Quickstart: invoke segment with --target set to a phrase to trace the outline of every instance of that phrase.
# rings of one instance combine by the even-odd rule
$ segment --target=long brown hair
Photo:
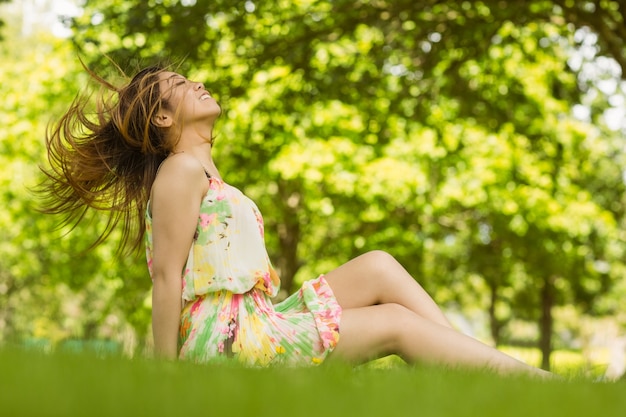
[[[159,166],[175,145],[167,138],[167,130],[156,126],[153,122],[154,115],[163,107],[168,108],[168,103],[162,98],[159,86],[159,74],[166,69],[162,66],[152,66],[139,71],[125,86],[118,88],[85,67],[90,76],[101,86],[94,102],[91,94],[78,94],[68,110],[57,123],[49,127],[46,136],[46,143],[49,166],[42,169],[45,179],[39,188],[43,195],[43,212],[63,215],[62,224],[74,227],[84,220],[91,208],[105,213],[106,222],[104,228],[94,240],[92,247],[104,241],[121,222],[121,245],[119,249],[131,252],[141,247],[145,230],[144,216],[151,188]]]

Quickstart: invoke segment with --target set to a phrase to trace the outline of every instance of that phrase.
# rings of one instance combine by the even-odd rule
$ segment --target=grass
[[[332,364],[306,369],[249,369],[231,365],[210,366],[113,357],[102,358],[81,354],[44,354],[20,350],[0,349],[0,416],[14,417],[27,416],[174,416],[195,415],[218,416],[348,416],[525,416],[623,416],[626,409],[626,382],[598,383],[583,379],[563,381],[542,381],[519,376],[500,377],[487,373],[449,370],[426,367],[350,367]]]

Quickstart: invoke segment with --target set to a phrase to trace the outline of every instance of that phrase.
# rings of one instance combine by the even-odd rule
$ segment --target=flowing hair
[[[162,108],[169,108],[167,101],[162,98],[159,86],[159,74],[166,69],[162,66],[151,66],[140,71],[124,86],[119,89],[84,66],[88,73],[101,87],[95,99],[95,109],[91,94],[84,93],[77,95],[70,107],[58,122],[48,128],[46,135],[46,143],[49,166],[41,169],[46,177],[37,189],[42,193],[43,203],[41,210],[45,213],[62,215],[61,225],[75,227],[85,219],[90,209],[105,213],[105,227],[92,243],[92,248],[103,242],[121,222],[121,240],[120,251],[133,252],[141,247],[146,228],[144,217],[151,189],[159,166],[175,145],[167,136],[167,130],[154,125],[153,119]]]

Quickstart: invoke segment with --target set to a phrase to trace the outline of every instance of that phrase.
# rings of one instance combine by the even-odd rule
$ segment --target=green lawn
[[[0,351],[0,416],[12,417],[29,416],[188,416],[197,415],[220,416],[443,416],[521,416],[525,417],[554,416],[624,416],[626,408],[626,382],[598,383],[589,380],[543,381],[520,377],[500,377],[490,374],[405,366],[353,368],[332,364],[306,369],[247,369],[235,366],[203,366],[186,363],[173,363],[112,357],[100,359],[89,355],[67,354],[46,355],[32,352],[5,349]]]

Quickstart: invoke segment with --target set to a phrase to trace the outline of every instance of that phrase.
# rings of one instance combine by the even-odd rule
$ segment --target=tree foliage
[[[532,320],[540,329],[538,339],[548,368],[553,334],[553,307],[575,303],[584,313],[607,313],[620,306],[617,301],[598,303],[598,297],[623,282],[624,234],[623,139],[603,125],[606,97],[596,93],[588,121],[574,117],[573,110],[595,88],[593,82],[585,82],[581,66],[570,65],[589,33],[596,36],[594,59],[604,54],[625,68],[624,5],[616,1],[408,1],[207,1],[113,1],[87,0],[84,14],[73,20],[74,45],[98,72],[108,72],[111,59],[129,69],[168,57],[180,62],[180,70],[203,82],[216,94],[225,110],[216,143],[217,161],[225,177],[256,200],[265,216],[269,251],[280,271],[285,291],[293,291],[299,282],[330,269],[369,249],[387,249],[443,304],[479,305],[489,312],[492,335],[496,343],[514,337],[507,325],[512,319]],[[144,294],[144,286],[123,279],[135,294]]]
[[[230,113],[223,129],[222,162],[231,178],[260,200],[278,239],[270,244],[287,285],[301,267],[309,277],[322,259],[332,265],[364,250],[381,246],[393,252],[421,282],[445,299],[466,300],[471,283],[462,278],[474,273],[489,292],[492,334],[498,342],[502,324],[512,317],[523,317],[540,322],[542,347],[547,359],[551,346],[552,306],[574,302],[591,311],[595,296],[606,291],[622,271],[617,263],[623,255],[623,237],[618,227],[623,215],[623,163],[618,142],[596,127],[581,122],[572,117],[572,107],[584,93],[574,70],[565,63],[576,48],[575,30],[586,26],[598,33],[598,53],[610,55],[623,66],[625,50],[619,36],[624,26],[624,5],[609,1],[579,3],[570,1],[390,2],[205,2],[125,2],[117,7],[100,8],[98,1],[87,2],[93,12],[76,21],[76,41],[86,52],[106,50],[113,58],[124,62],[166,53],[186,57],[185,65],[217,90]],[[92,23],[95,15],[110,26],[110,32]]]
[[[5,24],[5,22],[3,18],[0,18],[0,40],[4,39],[4,37],[1,31],[3,28]],[[6,3],[10,0],[0,0],[0,4],[2,3]]]
[[[98,339],[103,338],[121,339],[124,332],[136,328],[143,337],[149,318],[149,306],[144,306],[150,284],[141,260],[118,258],[115,248],[120,236],[113,237],[108,244],[90,252],[88,248],[98,227],[98,217],[72,231],[58,229],[59,219],[39,213],[41,203],[33,190],[41,178],[39,166],[45,163],[44,137],[47,124],[65,111],[79,88],[87,81],[70,43],[65,40],[51,38],[44,30],[27,37],[21,36],[16,25],[7,25],[4,42],[0,44],[0,55],[3,62],[0,75],[4,81],[0,86],[0,122],[4,126],[0,144],[0,162],[3,168],[0,178],[0,200],[3,208],[0,221],[0,342],[46,340],[55,343],[74,338]]]

